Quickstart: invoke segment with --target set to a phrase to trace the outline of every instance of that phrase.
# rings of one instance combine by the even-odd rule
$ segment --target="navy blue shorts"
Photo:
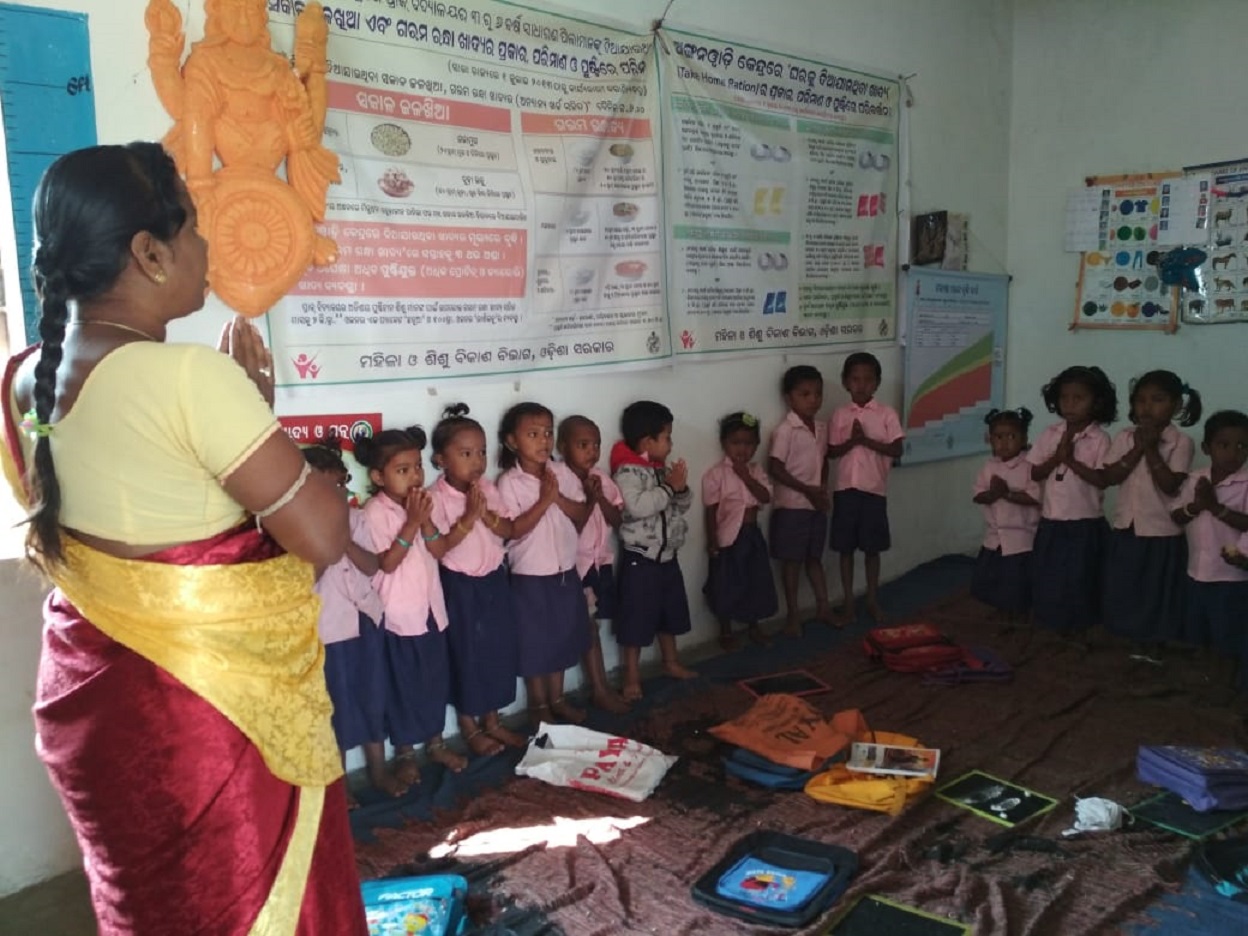
[[[771,513],[769,524],[769,550],[771,557],[783,562],[804,562],[811,559],[818,560],[822,558],[828,526],[828,514],[813,509],[775,508]]]
[[[1186,587],[1187,545],[1185,535],[1146,537],[1135,535],[1133,528],[1112,530],[1108,533],[1103,574],[1103,624],[1109,633],[1147,643],[1179,639],[1184,632]]]
[[[838,553],[851,553],[857,551],[868,553],[878,553],[886,551],[892,546],[887,513],[887,497],[851,488],[834,492],[829,542],[831,549]]]
[[[582,578],[582,586],[591,590],[595,597],[595,610],[593,616],[595,620],[614,620],[617,610],[616,584],[613,566],[607,565],[591,567]]]
[[[365,743],[379,743],[385,741],[386,672],[384,631],[367,615],[359,613],[359,637],[327,644],[324,669],[327,688],[333,705],[332,724],[340,751],[347,751]]]
[[[590,646],[591,634],[587,625],[588,611],[581,581],[574,568],[551,575],[536,576],[512,573],[510,581],[519,639],[519,674],[526,679],[560,672],[577,664]]]
[[[1245,636],[1245,614],[1248,609],[1248,581],[1218,582],[1205,582],[1193,580],[1188,576],[1186,583],[1186,615],[1184,638],[1188,642],[1213,649],[1219,653],[1237,659],[1242,659],[1248,642]]]
[[[620,646],[645,647],[652,643],[656,634],[680,635],[691,631],[691,621],[683,576],[677,559],[659,562],[625,550],[621,557],[619,580],[619,612],[614,622],[617,642]]]
[[[440,573],[449,621],[449,655],[452,678],[451,700],[459,714],[478,718],[504,708],[515,700],[518,670],[518,636],[506,564],[501,565],[486,576],[471,576],[441,567]]]
[[[753,624],[771,617],[778,612],[778,602],[771,562],[768,557],[767,545],[756,523],[744,523],[734,543],[721,549],[709,562],[708,578],[703,591],[716,618]]]
[[[444,731],[450,694],[450,674],[447,631],[438,631],[432,613],[428,621],[429,630],[422,636],[402,636],[384,630],[387,673],[386,730],[392,745],[414,745],[427,742]]]
[[[1000,548],[992,550],[981,547],[972,575],[971,592],[973,597],[998,610],[1013,614],[1023,614],[1031,608],[1031,552],[1020,553],[1004,557]]]
[[[1033,620],[1038,627],[1061,632],[1081,632],[1098,625],[1101,618],[1102,570],[1108,525],[1102,517],[1073,520],[1056,520],[1041,518],[1032,550]]]

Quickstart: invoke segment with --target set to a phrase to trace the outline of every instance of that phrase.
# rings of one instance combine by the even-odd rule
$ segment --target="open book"
[[[934,781],[938,770],[941,751],[934,749],[865,743],[852,744],[850,759],[846,764],[848,770],[879,774],[888,774],[917,777]]]

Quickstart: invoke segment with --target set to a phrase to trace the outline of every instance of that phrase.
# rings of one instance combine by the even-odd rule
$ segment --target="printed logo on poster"
[[[381,413],[356,413],[354,414],[286,416],[278,417],[279,423],[293,441],[301,445],[313,445],[323,442],[332,436],[336,436],[344,452],[354,452],[353,440],[360,435],[369,438],[381,431]]]

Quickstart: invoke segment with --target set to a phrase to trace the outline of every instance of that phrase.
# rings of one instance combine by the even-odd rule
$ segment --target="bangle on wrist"
[[[1184,511],[1189,517],[1193,518],[1198,516],[1199,511],[1193,512],[1192,508],[1192,504],[1190,502],[1184,506]]]
[[[406,550],[411,548],[413,544],[409,541],[405,539],[401,536],[395,536],[394,542]]]
[[[466,536],[472,531],[472,524],[464,525],[464,521],[462,519],[455,524],[455,528],[461,535]]]
[[[435,527],[432,535],[425,535],[422,531],[422,539],[426,542],[431,542],[436,540],[442,536],[441,532]]]

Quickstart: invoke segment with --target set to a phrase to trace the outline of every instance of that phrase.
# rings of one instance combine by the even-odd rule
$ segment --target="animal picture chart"
[[[1183,321],[1193,324],[1210,324],[1248,321],[1248,159],[1185,168],[1186,175],[1208,186],[1208,224],[1203,227],[1207,238],[1196,244],[1207,252],[1207,259],[1196,271],[1196,279],[1201,288],[1197,291],[1185,290],[1182,299]]]
[[[1177,328],[1178,304],[1177,289],[1163,285],[1155,264],[1159,256],[1158,239],[1159,225],[1168,209],[1162,205],[1161,187],[1166,179],[1178,177],[1179,173],[1087,178],[1086,186],[1099,192],[1097,208],[1097,248],[1082,252],[1075,307],[1070,329],[1092,329],[1157,330],[1173,333]]]

